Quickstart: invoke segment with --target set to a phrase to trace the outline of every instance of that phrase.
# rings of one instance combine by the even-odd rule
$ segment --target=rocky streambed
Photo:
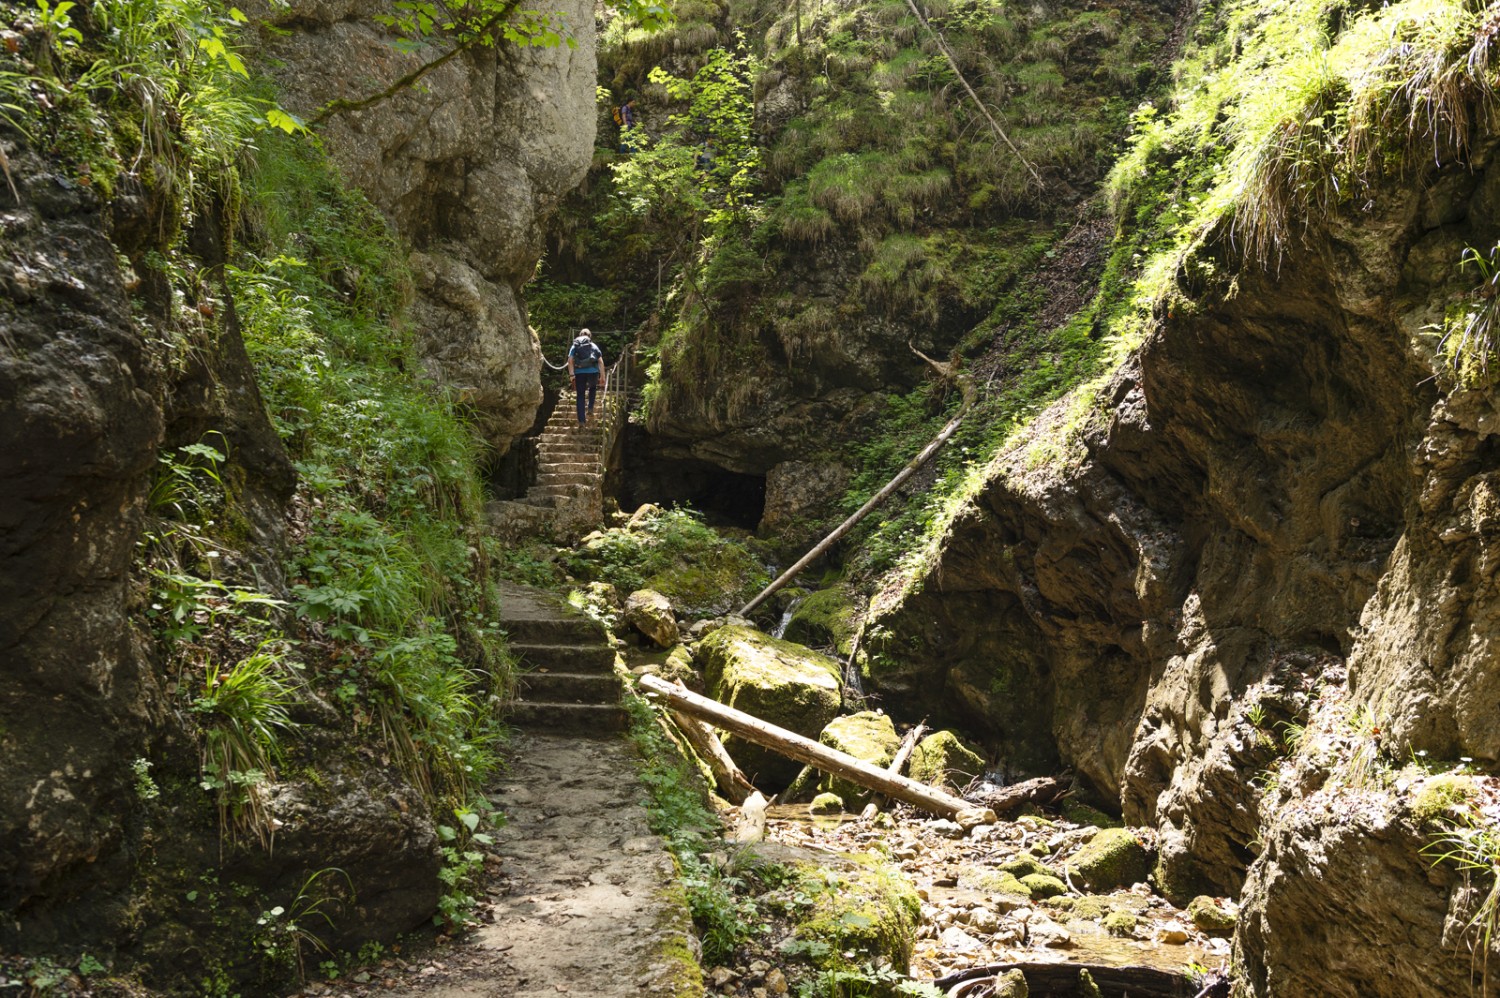
[[[1184,909],[1175,908],[1146,882],[1151,860],[1150,842],[1139,831],[1080,823],[1059,815],[1034,814],[964,830],[951,821],[927,818],[903,807],[865,822],[850,813],[814,814],[808,805],[782,805],[768,810],[764,842],[741,847],[768,860],[813,866],[888,865],[909,883],[920,903],[903,944],[884,943],[885,953],[844,951],[846,965],[876,971],[904,958],[912,981],[951,981],[965,971],[995,965],[1075,967],[1098,977],[1102,968],[1129,969],[1157,982],[1179,977],[1183,994],[1192,995],[1228,962],[1236,908],[1230,899],[1200,897]],[[786,959],[805,949],[798,927],[780,923],[719,966],[704,967],[710,993],[762,998],[784,992],[780,985],[801,975]],[[1086,983],[1078,983],[1077,995],[1089,994]]]

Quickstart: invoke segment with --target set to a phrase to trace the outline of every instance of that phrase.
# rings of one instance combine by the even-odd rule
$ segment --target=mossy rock
[[[1212,897],[1201,895],[1192,900],[1188,905],[1186,911],[1196,927],[1209,935],[1226,936],[1233,934],[1237,920],[1236,915],[1225,909]]]
[[[842,813],[844,809],[844,801],[839,795],[829,792],[821,792],[814,797],[809,806],[810,814],[835,814]]]
[[[982,891],[992,894],[1007,895],[1024,900],[1031,900],[1031,889],[1012,874],[1000,870],[977,867],[962,867],[957,875],[958,887]]]
[[[1054,876],[1040,873],[1033,873],[1019,878],[1020,882],[1028,888],[1033,899],[1041,900],[1057,896],[1066,893],[1067,887],[1064,881]]]
[[[785,638],[812,647],[831,647],[844,655],[848,654],[858,627],[858,611],[850,602],[846,594],[838,589],[826,589],[808,595],[796,606],[784,632]]]
[[[778,802],[787,804],[808,803],[818,794],[818,784],[822,776],[820,771],[810,766],[804,766],[783,791],[777,795]]]
[[[1123,827],[1123,823],[1117,819],[1070,796],[1064,798],[1059,807],[1063,818],[1070,822],[1084,826],[1094,826],[1100,828],[1114,828]]]
[[[1033,875],[1040,875],[1057,878],[1059,872],[1032,857],[1021,856],[999,865],[998,869],[1021,879]]]
[[[992,998],[1030,998],[1029,986],[1022,970],[1018,969],[1011,969],[996,978],[990,986],[988,993]]]
[[[900,746],[900,739],[890,718],[883,714],[871,711],[862,711],[855,714],[838,717],[829,723],[818,736],[821,743],[882,769],[888,767]],[[819,788],[837,795],[850,805],[867,803],[873,792],[845,778],[826,775],[820,780]]]
[[[821,969],[848,966],[851,961],[844,954],[852,951],[856,967],[884,956],[899,973],[908,973],[920,918],[921,902],[911,882],[897,869],[887,864],[862,862],[851,868],[836,872],[809,864],[798,867],[801,892],[814,899],[810,915],[793,929],[800,952]]]
[[[1151,870],[1151,855],[1129,829],[1103,829],[1065,864],[1068,873],[1075,881],[1084,885],[1090,890],[1103,892],[1145,881]]]
[[[914,749],[910,762],[909,772],[912,779],[934,786],[946,786],[961,788],[983,772],[983,758],[977,750],[947,730],[934,733],[921,740]]]
[[[1413,819],[1419,824],[1425,824],[1442,816],[1451,809],[1464,804],[1476,795],[1476,786],[1470,776],[1448,773],[1434,776],[1424,782],[1411,800],[1410,809]]]
[[[1138,919],[1133,913],[1122,911],[1111,911],[1103,917],[1102,923],[1105,929],[1113,936],[1128,937],[1133,937],[1138,926]]]
[[[678,645],[668,654],[662,666],[660,675],[669,682],[680,681],[690,689],[701,692],[704,687],[703,679],[696,665],[691,651],[684,645]]]
[[[810,738],[816,738],[838,712],[841,702],[841,663],[791,642],[777,639],[742,625],[727,625],[716,630],[697,645],[695,655],[703,663],[709,694],[716,700],[768,722]],[[785,785],[797,775],[800,765],[779,754],[733,736],[726,741],[726,748],[748,777]]]

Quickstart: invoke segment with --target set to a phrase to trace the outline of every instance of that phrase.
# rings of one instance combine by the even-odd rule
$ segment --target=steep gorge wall
[[[1061,763],[1159,837],[1159,881],[1173,898],[1245,892],[1247,915],[1236,944],[1247,990],[1257,995],[1455,995],[1470,987],[1456,873],[1419,852],[1431,839],[1408,814],[1409,798],[1349,769],[1351,757],[1404,761],[1414,751],[1491,766],[1500,760],[1498,670],[1488,650],[1494,617],[1494,391],[1457,387],[1429,328],[1470,284],[1455,268],[1464,245],[1491,246],[1500,230],[1500,169],[1488,139],[1463,162],[1425,170],[1316,232],[1272,270],[1242,262],[1222,238],[1207,267],[1178,273],[1179,290],[1201,305],[1195,314],[1163,315],[1156,331],[1106,387],[1061,462],[1044,458],[1068,432],[1062,409],[1043,418],[991,465],[986,486],[950,528],[928,572],[873,619],[872,676],[882,689],[986,729],[1022,769]],[[1265,787],[1282,751],[1271,733],[1306,724],[1306,742],[1276,788]],[[1207,269],[1236,278],[1194,279]]]
[[[574,44],[527,48],[475,46],[386,99],[332,115],[319,131],[344,175],[384,212],[411,247],[418,297],[409,316],[431,377],[459,392],[473,407],[488,441],[501,452],[531,426],[541,399],[539,346],[528,327],[520,288],[531,278],[542,251],[543,226],[564,195],[582,181],[592,157],[595,126],[595,37],[593,4],[569,0],[547,9],[562,19]],[[390,13],[387,5],[358,0],[313,1],[259,6],[257,19],[272,27],[261,40],[289,108],[310,117],[334,100],[362,102],[447,52],[451,42],[440,38],[409,51],[393,45],[400,37],[372,19]]]
[[[438,838],[427,800],[381,751],[359,744],[359,727],[308,688],[291,710],[300,732],[275,796],[275,850],[224,844],[210,797],[199,784],[202,732],[181,663],[169,668],[143,546],[164,515],[151,493],[164,457],[206,440],[223,451],[224,520],[213,529],[215,569],[191,569],[285,599],[289,533],[306,530],[307,509],[293,501],[296,474],[266,412],[225,275],[240,208],[209,193],[224,178],[208,177],[191,193],[121,171],[109,190],[78,178],[77,164],[0,124],[17,195],[0,194],[5,250],[0,276],[0,754],[0,952],[75,961],[86,951],[120,971],[132,965],[158,994],[287,972],[288,941],[254,919],[271,897],[290,908],[308,891],[312,871],[346,871],[326,896],[347,901],[316,934],[337,951],[428,923],[442,891]],[[485,49],[447,63],[415,91],[329,124],[326,147],[387,212],[410,245],[421,294],[408,315],[436,377],[470,399],[497,449],[531,421],[539,396],[537,356],[517,292],[535,264],[544,216],[587,166],[593,131],[593,11],[581,3],[570,10],[578,47],[510,54]],[[297,108],[312,109],[335,92],[362,95],[422,59],[398,54],[367,20],[377,7],[311,5],[275,10],[284,32],[267,40]],[[191,220],[180,243],[175,225]]]

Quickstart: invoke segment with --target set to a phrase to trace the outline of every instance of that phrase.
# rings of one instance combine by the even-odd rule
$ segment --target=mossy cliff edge
[[[292,117],[327,97],[314,88],[283,90],[255,74],[257,33],[289,79],[352,62],[355,49],[394,53],[374,27],[356,44],[309,43],[294,63],[302,28],[348,35],[381,10],[284,5],[271,17],[197,0],[103,0],[75,5],[12,5],[0,80],[0,138],[5,152],[0,313],[0,566],[0,906],[5,975],[41,989],[78,971],[161,994],[273,993],[322,960],[330,971],[379,953],[403,932],[467,919],[475,853],[466,842],[486,817],[479,787],[498,760],[498,712],[510,694],[512,670],[498,629],[478,473],[481,459],[531,418],[538,394],[535,366],[471,349],[472,377],[432,359],[458,318],[500,328],[509,267],[529,271],[525,233],[586,164],[590,132],[506,154],[524,132],[484,131],[485,156],[459,123],[425,120],[425,181],[384,203],[399,179],[379,174],[379,152],[341,124],[323,150]],[[525,116],[533,85],[565,76],[569,57],[585,61],[576,94],[559,82],[550,101],[591,106],[592,47],[501,66],[494,50],[447,62],[445,80],[469,95],[465,113]],[[483,206],[453,201],[464,162],[526,173],[489,185]],[[426,92],[396,100],[403,123],[369,110],[356,119],[404,136]],[[351,87],[408,64],[395,58],[344,77]],[[443,221],[487,217],[512,221],[476,234]],[[494,379],[519,365],[529,383],[511,391]],[[362,194],[328,161],[330,152],[370,193]],[[513,302],[524,350],[536,353]]]

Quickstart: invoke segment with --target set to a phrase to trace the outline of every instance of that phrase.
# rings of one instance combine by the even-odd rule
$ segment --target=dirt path
[[[496,836],[501,865],[489,897],[491,921],[461,942],[418,961],[396,986],[378,991],[384,996],[554,998],[560,994],[601,998],[656,996],[679,998],[703,994],[696,965],[686,959],[691,929],[669,853],[649,830],[641,801],[645,796],[630,747],[621,738],[595,739],[534,734],[519,739],[510,772],[490,796],[509,820]]]

